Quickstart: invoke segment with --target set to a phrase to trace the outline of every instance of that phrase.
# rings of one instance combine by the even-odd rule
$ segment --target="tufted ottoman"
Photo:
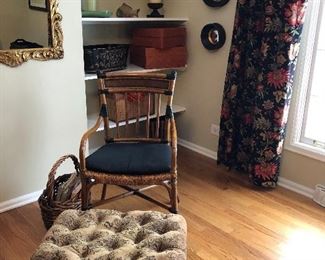
[[[48,260],[55,259],[69,260],[76,259],[103,260],[119,259],[123,260],[130,259],[186,259],[186,241],[187,231],[185,219],[179,215],[148,211],[133,211],[126,213],[110,210],[93,209],[86,211],[68,210],[63,212],[57,219],[52,227],[47,233],[42,243],[30,259],[35,260],[44,259]]]

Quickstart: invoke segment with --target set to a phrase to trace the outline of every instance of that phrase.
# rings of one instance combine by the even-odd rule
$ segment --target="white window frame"
[[[285,149],[313,158],[325,162],[325,149],[322,147],[316,147],[312,140],[304,137],[305,125],[305,120],[306,118],[311,87],[311,78],[310,76],[313,71],[313,67],[317,49],[316,45],[318,38],[322,14],[321,13],[322,7],[324,4],[324,0],[309,0],[306,16],[305,26],[303,32],[299,57],[294,82],[294,88],[287,132],[287,138],[285,144]]]

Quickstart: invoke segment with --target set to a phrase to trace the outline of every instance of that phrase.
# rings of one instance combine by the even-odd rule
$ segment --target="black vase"
[[[163,3],[148,3],[148,7],[153,10],[151,14],[147,15],[147,17],[158,18],[164,17],[164,15],[161,15],[158,10],[163,7]]]

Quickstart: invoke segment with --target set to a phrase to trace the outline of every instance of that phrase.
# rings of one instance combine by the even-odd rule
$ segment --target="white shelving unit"
[[[186,70],[186,67],[165,68],[153,69],[145,69],[141,67],[137,66],[133,64],[129,64],[127,68],[123,70],[117,71],[116,72],[124,71],[131,72],[156,72],[169,70],[184,71]],[[95,74],[87,74],[86,72],[85,76],[85,80],[92,80],[97,79],[97,75]],[[112,73],[114,73],[113,71]]]
[[[98,117],[99,116],[95,114],[88,117],[88,128],[94,126]],[[173,105],[173,112],[176,113],[180,113],[185,111],[186,109],[187,108],[177,105]],[[165,116],[166,104],[162,102],[161,111],[162,112],[160,116]],[[112,121],[109,121],[109,128],[114,129],[112,128],[116,128],[116,123]],[[129,124],[133,124],[136,123],[136,119],[131,119],[130,121],[129,119]],[[145,117],[140,117],[139,122],[144,121],[148,119],[144,116]],[[157,116],[158,115],[154,114],[150,116],[150,120],[151,119],[157,118]],[[102,126],[97,130],[98,132],[104,130],[104,125],[100,125]],[[123,126],[127,123],[124,121],[123,121],[119,123],[119,126]]]
[[[130,25],[131,27],[138,26],[146,26],[151,25],[158,26],[156,25],[167,26],[174,26],[181,25],[187,22],[189,18],[179,17],[172,18],[82,18],[82,26],[94,26],[98,25],[103,26],[107,26]],[[141,67],[132,64],[128,64],[127,68],[122,71],[137,72],[153,72],[171,70],[181,71],[185,71],[187,67],[171,68],[149,69],[145,69]],[[97,119],[98,115],[96,114],[88,114],[88,127],[92,127],[95,123]],[[184,112],[187,108],[174,104],[173,109],[174,113],[179,113]],[[84,78],[86,82],[98,79],[97,78],[97,75],[85,73],[85,78]],[[116,128],[116,123],[110,120],[110,128]],[[165,110],[162,106],[162,116],[164,116]],[[129,120],[129,124],[135,123],[135,120]],[[103,128],[103,125],[97,130],[102,132]],[[141,117],[140,121],[146,120],[146,117]],[[120,122],[120,126],[125,125],[125,122]],[[158,116],[154,114],[155,115],[150,116],[151,119]]]
[[[147,18],[143,17],[137,18],[119,18],[115,17],[111,18],[90,18],[82,17],[82,23],[84,26],[91,25],[104,25],[129,24],[131,25],[140,23],[148,25],[149,24],[153,24],[158,25],[156,24],[166,25],[171,24],[176,25],[180,25],[187,22],[189,19],[185,17],[163,18]],[[122,71],[139,72],[153,72],[171,70],[184,71],[187,67],[173,68],[147,69],[142,68],[133,64],[128,64],[128,67]],[[97,79],[97,74],[89,74],[85,73],[85,81]]]
[[[96,24],[119,24],[140,23],[175,23],[180,24],[184,23],[188,21],[188,18],[181,17],[171,18],[115,18],[117,17],[111,18],[87,18],[83,17],[81,22],[85,25]]]

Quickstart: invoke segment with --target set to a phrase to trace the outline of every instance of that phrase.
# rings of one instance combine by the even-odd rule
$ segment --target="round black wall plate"
[[[230,1],[228,0],[202,0],[206,3],[205,4],[211,7],[221,7],[225,5]]]
[[[201,32],[201,41],[204,47],[209,50],[213,50],[220,49],[225,44],[226,38],[226,34],[225,30],[222,25],[221,25],[217,23],[212,23],[204,26]]]

